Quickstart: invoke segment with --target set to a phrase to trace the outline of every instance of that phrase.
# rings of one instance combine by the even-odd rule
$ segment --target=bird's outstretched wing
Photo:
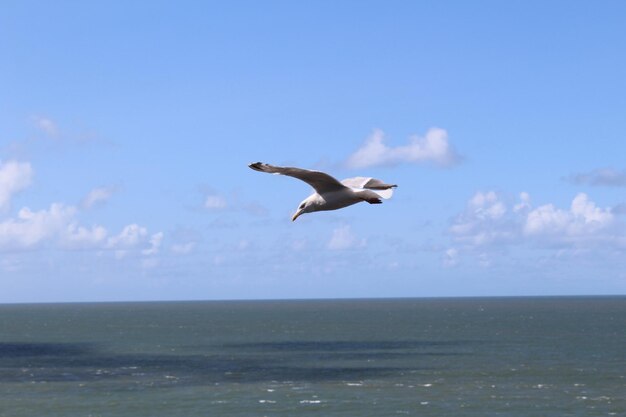
[[[268,173],[286,175],[299,179],[307,183],[314,188],[316,192],[320,194],[328,192],[337,191],[346,188],[343,184],[333,177],[323,172],[315,171],[292,167],[280,167],[258,162],[249,165],[250,168],[257,171]]]

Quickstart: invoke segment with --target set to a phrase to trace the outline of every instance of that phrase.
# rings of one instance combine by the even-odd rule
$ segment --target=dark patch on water
[[[3,358],[11,358],[9,359],[24,357],[51,356],[56,358],[63,357],[73,357],[86,354],[92,349],[88,344],[78,344],[74,343],[70,344],[58,343],[0,343],[0,360]]]
[[[460,347],[471,344],[480,344],[485,342],[473,340],[431,341],[420,341],[402,340],[396,341],[377,340],[373,341],[287,341],[256,343],[240,343],[223,345],[227,348],[234,348],[255,350],[290,351],[343,351],[382,350],[402,350],[411,349]]]
[[[177,381],[192,384],[211,384],[225,382],[294,381],[326,381],[354,379],[382,378],[393,374],[434,368],[419,365],[419,357],[468,355],[464,352],[451,350],[475,342],[461,341],[287,341],[283,342],[227,344],[220,347],[207,347],[206,355],[154,354],[116,354],[99,350],[94,345],[78,343],[0,343],[0,376],[3,381],[23,381],[48,382],[81,380],[88,381],[116,378],[154,379],[157,375],[174,375]],[[400,359],[405,363],[410,356],[412,366],[395,366],[394,362]]]

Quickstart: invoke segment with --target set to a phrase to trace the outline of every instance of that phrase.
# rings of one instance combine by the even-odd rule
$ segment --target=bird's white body
[[[324,211],[340,209],[357,203],[363,201],[356,196],[355,192],[353,196],[346,195],[346,193],[340,192],[332,192],[326,193],[323,196],[317,193],[312,194],[303,201],[309,203],[311,209],[308,211]]]
[[[324,211],[341,209],[357,203],[378,198],[371,195],[373,191],[365,190],[360,190],[348,189],[344,190],[324,193],[323,196],[316,192],[311,195],[304,200],[310,203],[313,209],[309,211]]]
[[[263,172],[290,176],[300,179],[313,187],[315,192],[304,200],[300,204],[292,219],[293,221],[302,214],[319,211],[337,210],[364,201],[374,205],[382,203],[381,198],[390,198],[396,185],[387,184],[379,180],[368,177],[358,177],[346,179],[340,182],[326,173],[290,167],[278,167],[258,162],[248,165],[252,169]]]

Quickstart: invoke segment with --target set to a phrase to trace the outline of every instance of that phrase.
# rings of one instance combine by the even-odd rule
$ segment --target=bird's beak
[[[297,210],[294,214],[292,218],[292,221],[294,221],[302,214],[302,210]]]

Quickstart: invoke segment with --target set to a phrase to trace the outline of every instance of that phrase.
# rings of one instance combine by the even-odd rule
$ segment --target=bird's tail
[[[362,189],[360,190],[354,190],[354,192],[358,195],[361,200],[366,201],[371,204],[381,204],[382,202],[381,197],[385,198],[381,195],[379,190],[374,190]]]
[[[368,177],[355,177],[342,180],[341,183],[346,186],[351,188],[356,191],[357,190],[367,190],[371,191],[375,193],[382,198],[387,199],[391,198],[393,194],[393,188],[397,188],[397,185],[384,183],[383,181],[374,178]]]
[[[392,197],[394,189],[393,188],[389,188],[388,189],[380,190],[376,189],[372,189],[368,190],[371,191],[375,193],[382,198],[386,199],[390,199]]]

